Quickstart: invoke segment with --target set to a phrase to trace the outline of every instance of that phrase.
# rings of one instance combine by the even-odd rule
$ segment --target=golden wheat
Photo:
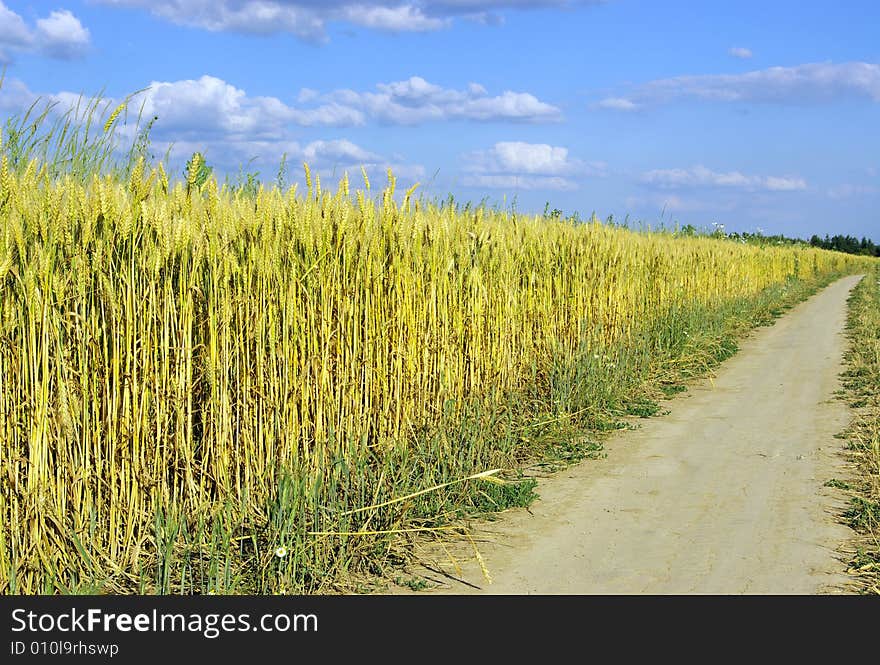
[[[295,551],[322,550],[304,586],[337,570],[330,554],[347,544],[318,534],[387,533],[407,528],[399,511],[375,526],[379,509],[404,510],[420,481],[397,493],[392,477],[413,477],[406,460],[429,455],[438,469],[480,440],[463,441],[439,425],[450,408],[476,398],[491,406],[545,379],[557,359],[600,356],[616,361],[680,307],[717,307],[793,278],[808,280],[857,268],[861,259],[808,248],[746,246],[709,238],[683,238],[499,212],[412,201],[412,189],[396,204],[393,178],[377,204],[360,190],[351,201],[347,176],[336,193],[322,190],[318,176],[306,169],[307,193],[261,188],[251,197],[209,181],[195,189],[196,157],[187,183],[170,184],[166,173],[138,162],[125,183],[112,176],[51,180],[34,162],[20,175],[7,169],[4,155],[0,176],[0,370],[0,591],[22,593],[81,589],[99,583],[110,589],[183,589],[187,571],[211,579],[211,589],[235,588],[236,579],[222,578],[234,550],[267,585],[277,541],[266,551],[253,535],[271,527],[274,539],[297,533]],[[170,581],[169,549],[185,548],[186,557],[177,587]],[[447,471],[460,477],[481,471],[462,464]],[[420,485],[442,487],[443,474]]]

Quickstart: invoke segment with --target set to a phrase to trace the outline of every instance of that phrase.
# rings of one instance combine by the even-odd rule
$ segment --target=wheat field
[[[329,191],[305,166],[305,188],[234,188],[202,173],[197,155],[183,180],[138,159],[124,172],[94,167],[60,170],[40,158],[15,160],[6,141],[0,171],[0,562],[0,591],[7,593],[107,592],[198,593],[328,591],[359,573],[378,573],[401,556],[407,534],[426,530],[440,536],[465,504],[509,497],[515,464],[531,454],[546,422],[587,429],[651,373],[657,376],[701,352],[695,341],[711,320],[728,317],[735,307],[858,269],[866,259],[810,248],[747,245],[716,238],[642,231],[432,200],[396,190],[393,174],[382,191],[351,187],[347,175]]]

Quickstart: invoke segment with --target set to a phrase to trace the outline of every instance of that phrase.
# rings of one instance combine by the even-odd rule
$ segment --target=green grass
[[[880,594],[880,268],[875,268],[864,277],[850,296],[847,329],[849,348],[846,355],[846,368],[842,375],[844,387],[841,396],[854,410],[852,423],[841,436],[848,442],[848,455],[857,471],[856,478],[849,482],[829,481],[826,485],[846,490],[850,503],[841,516],[857,533],[856,547],[857,553],[851,560],[849,570],[865,593]]]
[[[405,586],[409,588],[413,591],[421,591],[426,589],[430,586],[427,580],[422,578],[398,576],[394,582],[400,586]]]
[[[671,398],[678,394],[682,393],[687,391],[687,386],[681,384],[677,384],[673,383],[671,384],[661,384],[659,388],[665,398]]]
[[[473,509],[480,513],[491,513],[517,507],[527,507],[538,496],[535,490],[537,486],[537,482],[533,477],[519,480],[507,482],[503,484],[486,484],[479,489],[473,502]]]

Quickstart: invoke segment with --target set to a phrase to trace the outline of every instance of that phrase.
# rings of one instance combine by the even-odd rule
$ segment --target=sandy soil
[[[840,451],[844,443],[834,437],[849,421],[847,405],[835,399],[845,340],[843,336],[847,296],[859,277],[841,279],[785,315],[771,327],[756,330],[718,370],[714,379],[691,386],[688,392],[664,404],[670,415],[639,421],[640,429],[621,432],[606,442],[607,459],[582,463],[539,482],[539,499],[527,510],[508,510],[495,522],[474,526],[479,549],[494,582],[488,584],[475,560],[461,560],[462,548],[453,549],[456,566],[445,553],[431,551],[428,568],[415,571],[442,586],[426,593],[572,594],[713,593],[773,594],[839,592],[847,590],[847,577],[835,550],[851,533],[831,515],[841,495],[822,486],[827,479],[847,477]]]

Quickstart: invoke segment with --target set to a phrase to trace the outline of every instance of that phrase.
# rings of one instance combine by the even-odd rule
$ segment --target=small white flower
[[[600,355],[598,354],[594,354],[594,359],[600,359]]]
[[[287,554],[287,548],[283,546],[276,548],[275,553],[276,557],[280,558],[284,558]]]

